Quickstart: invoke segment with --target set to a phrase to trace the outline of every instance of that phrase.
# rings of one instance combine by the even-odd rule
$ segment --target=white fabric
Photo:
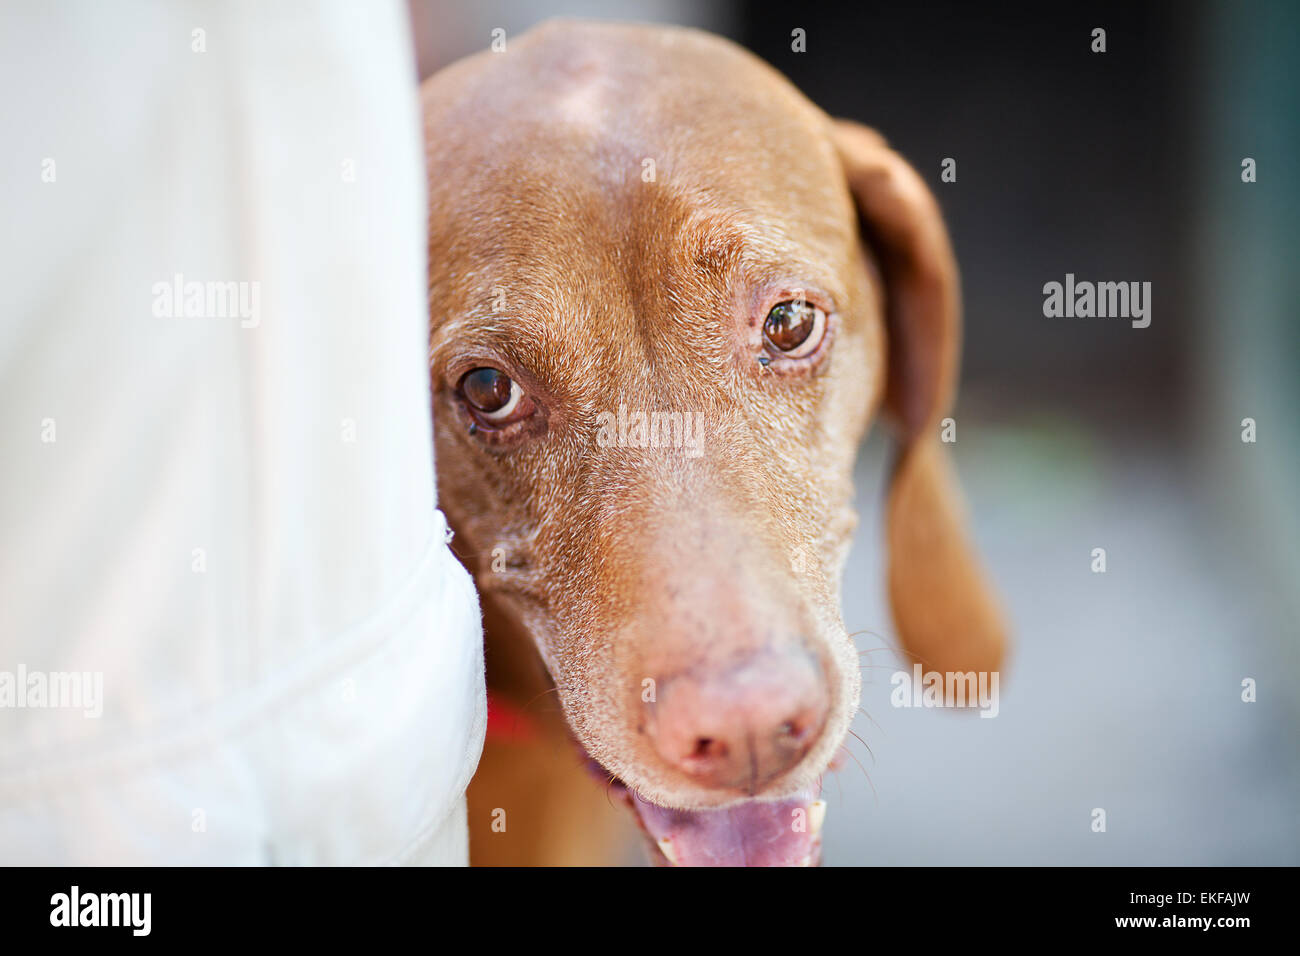
[[[434,496],[425,303],[425,200],[415,79],[404,7],[398,3],[173,3],[6,4],[0,36],[0,183],[5,220],[0,233],[0,674],[102,674],[102,712],[0,703],[0,864],[466,863],[465,789],[480,753],[486,718],[478,598],[448,548]],[[183,283],[246,283],[242,311],[204,299],[202,317],[164,300],[178,273]]]

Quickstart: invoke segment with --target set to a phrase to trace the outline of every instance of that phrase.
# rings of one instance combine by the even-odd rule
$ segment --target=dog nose
[[[799,763],[817,741],[825,725],[829,708],[828,682],[820,662],[801,650],[786,652],[765,651],[750,655],[733,667],[678,673],[658,683],[655,701],[649,703],[645,728],[661,758],[703,786],[742,790],[752,796]]]

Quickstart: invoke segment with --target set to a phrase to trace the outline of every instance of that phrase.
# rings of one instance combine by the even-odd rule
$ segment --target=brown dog
[[[504,739],[491,735],[469,799],[475,862],[593,862],[614,835],[605,790],[582,775],[568,732],[606,773],[652,843],[658,863],[771,865],[815,863],[820,845],[819,782],[858,709],[860,660],[840,618],[840,577],[854,524],[851,472],[859,441],[882,401],[902,440],[888,501],[889,592],[903,649],[935,671],[996,671],[1005,645],[1000,617],[966,540],[937,432],[954,392],[960,336],[957,273],[939,211],[919,176],[871,130],[827,118],[772,69],[731,43],[691,30],[555,22],[445,69],[423,86],[430,206],[429,286],[439,497],[484,602],[490,691],[497,706],[512,705]],[[552,680],[564,715],[544,707]]]

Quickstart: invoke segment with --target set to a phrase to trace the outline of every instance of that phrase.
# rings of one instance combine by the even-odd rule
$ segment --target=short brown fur
[[[423,87],[430,207],[429,288],[439,498],[485,605],[490,691],[539,716],[533,743],[490,740],[470,793],[472,854],[476,863],[606,862],[619,823],[566,737],[647,798],[691,810],[787,794],[818,779],[841,744],[858,705],[859,659],[840,616],[841,574],[854,527],[852,465],[866,426],[882,406],[902,442],[888,502],[889,590],[902,647],[936,670],[997,670],[1005,643],[1001,619],[964,533],[937,428],[954,395],[959,349],[959,297],[955,263],[936,204],[916,173],[873,132],[828,118],[770,67],[726,41],[688,29],[553,22],[437,73]],[[715,671],[732,659],[775,651],[817,662],[825,676],[825,725],[795,766],[741,789],[704,785],[665,761],[648,740],[642,694],[647,678]],[[800,291],[832,313],[829,344],[815,363],[761,365],[763,309],[775,295]],[[456,386],[466,371],[483,365],[504,370],[538,403],[539,415],[509,442],[472,431]],[[597,441],[597,416],[619,407],[701,414],[705,424],[703,454],[691,458],[672,448],[605,447]],[[490,829],[495,808],[506,809],[506,835]]]

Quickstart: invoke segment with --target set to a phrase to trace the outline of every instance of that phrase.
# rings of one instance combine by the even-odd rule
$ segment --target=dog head
[[[423,87],[430,208],[429,290],[439,496],[482,596],[528,631],[554,681],[574,735],[591,757],[625,784],[645,830],[678,862],[803,862],[815,854],[817,826],[791,826],[808,806],[858,707],[860,662],[839,613],[842,570],[854,525],[852,465],[867,424],[883,405],[902,438],[889,500],[890,594],[906,651],[933,668],[994,669],[1003,645],[996,612],[965,540],[937,440],[937,424],[952,396],[958,353],[957,274],[937,206],[917,175],[870,130],[827,118],[772,69],[728,42],[689,30],[555,23],[437,73]]]

